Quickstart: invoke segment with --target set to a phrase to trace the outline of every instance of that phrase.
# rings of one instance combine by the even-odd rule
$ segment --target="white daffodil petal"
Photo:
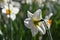
[[[8,9],[12,9],[13,7],[13,5],[11,4],[9,4],[9,8],[7,3],[6,5],[5,3],[4,8]]]
[[[15,7],[20,8],[21,6],[19,2],[17,2],[13,1],[12,3],[13,7]]]
[[[44,35],[45,33],[43,29],[41,27],[37,26],[37,27],[40,32],[40,33]]]
[[[32,25],[31,20],[32,19],[28,18],[24,20],[24,23],[27,28],[31,29],[33,24]]]
[[[42,13],[41,9],[39,9],[34,13],[33,18],[43,19],[42,18]]]
[[[5,3],[11,2],[13,0],[4,0]]]
[[[14,7],[12,10],[12,13],[17,14],[19,12],[19,8]]]
[[[4,7],[2,10],[2,13],[6,14],[6,9]]]
[[[46,33],[46,29],[43,23],[41,25],[42,30],[43,28],[44,34]]]
[[[49,30],[50,28],[51,25],[48,23],[48,19],[47,21],[45,20],[46,23],[48,27]]]
[[[13,5],[11,4],[9,6],[11,10],[13,7]]]
[[[10,17],[13,21],[16,19],[16,15],[15,14],[11,14]]]
[[[37,32],[38,34],[38,29],[33,27],[32,26],[31,32],[33,37],[36,36]]]
[[[51,14],[46,15],[45,19],[48,20],[50,19],[53,14],[54,13],[49,13]]]
[[[31,12],[27,11],[27,14],[30,19],[33,15]]]
[[[6,4],[5,3],[4,8],[8,9],[8,4]]]

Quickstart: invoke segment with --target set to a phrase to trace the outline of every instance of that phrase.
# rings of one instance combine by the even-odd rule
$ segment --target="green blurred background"
[[[16,20],[14,21],[10,20],[12,19],[8,19],[3,15],[2,14],[0,9],[0,18],[1,16],[0,21],[0,30],[2,31],[3,35],[0,35],[0,40],[5,40],[3,39],[8,40],[38,40],[40,35],[39,33],[34,37],[33,38],[30,30],[31,29],[26,28],[24,24],[24,19],[28,18],[27,17],[27,10],[31,11],[33,13],[38,9],[39,9],[38,5],[35,3],[33,3],[32,6],[32,10],[29,9],[30,5],[25,4],[21,4],[21,9],[17,15],[16,16]],[[59,5],[55,3],[54,6],[56,10],[56,14],[52,16],[51,20],[52,18],[52,23],[51,27],[50,31],[51,29],[51,35],[52,33],[53,40],[60,40],[60,5]],[[45,17],[47,8],[45,5],[42,10],[43,18]],[[48,40],[48,35],[47,34],[43,36],[43,40]]]

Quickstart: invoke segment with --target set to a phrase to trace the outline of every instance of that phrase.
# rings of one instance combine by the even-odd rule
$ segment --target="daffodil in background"
[[[40,7],[44,7],[44,2],[47,0],[34,0],[38,5]]]
[[[30,5],[30,8],[28,9],[32,10],[32,6],[33,0],[26,0],[26,4]]]
[[[49,30],[52,23],[52,20],[50,18],[52,17],[53,13],[48,13],[50,14],[46,15],[44,20],[46,23],[48,27]]]
[[[2,12],[4,15],[5,13],[7,17],[12,19],[13,20],[17,19],[16,18],[16,14],[19,12],[20,8],[20,4],[17,2],[13,2],[13,1],[10,3],[5,4],[3,10],[2,8]]]
[[[25,3],[31,6],[30,7],[29,9],[32,10],[32,6],[34,2],[35,3],[40,7],[38,8],[43,8],[44,6],[44,2],[47,0],[22,0],[22,3]]]

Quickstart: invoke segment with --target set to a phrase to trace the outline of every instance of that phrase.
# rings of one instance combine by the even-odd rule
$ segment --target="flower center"
[[[7,15],[11,14],[11,10],[9,9],[7,9],[6,12]]]
[[[39,20],[37,18],[33,18],[33,22],[35,26],[39,26],[40,24]]]
[[[48,24],[52,25],[50,24],[52,24],[52,20],[48,20]]]

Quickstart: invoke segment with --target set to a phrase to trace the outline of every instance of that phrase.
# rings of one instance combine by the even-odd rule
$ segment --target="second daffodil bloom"
[[[46,32],[46,30],[44,22],[45,21],[47,25],[48,27],[49,28],[50,28],[51,20],[49,20],[52,15],[52,13],[49,14],[51,15],[47,15],[44,20],[44,21],[40,22],[39,20],[44,19],[42,17],[42,13],[40,9],[39,9],[34,13],[32,14],[31,12],[27,11],[28,12],[27,16],[28,14],[28,18],[24,20],[24,23],[27,28],[31,29],[32,35],[33,36],[35,36],[38,32],[39,31],[43,36]]]
[[[17,6],[14,6],[17,5],[19,4],[17,4],[15,2],[11,3],[11,5],[10,3],[8,8],[8,5],[5,5],[3,9],[2,8],[2,13],[6,14],[8,18],[12,18],[10,19],[15,20],[16,16],[16,15],[19,11],[19,7]],[[16,4],[15,5],[13,4],[14,3]]]
[[[48,14],[46,15],[44,20],[46,23],[48,27],[49,30],[52,23],[52,20],[50,18],[52,17],[53,13]]]

